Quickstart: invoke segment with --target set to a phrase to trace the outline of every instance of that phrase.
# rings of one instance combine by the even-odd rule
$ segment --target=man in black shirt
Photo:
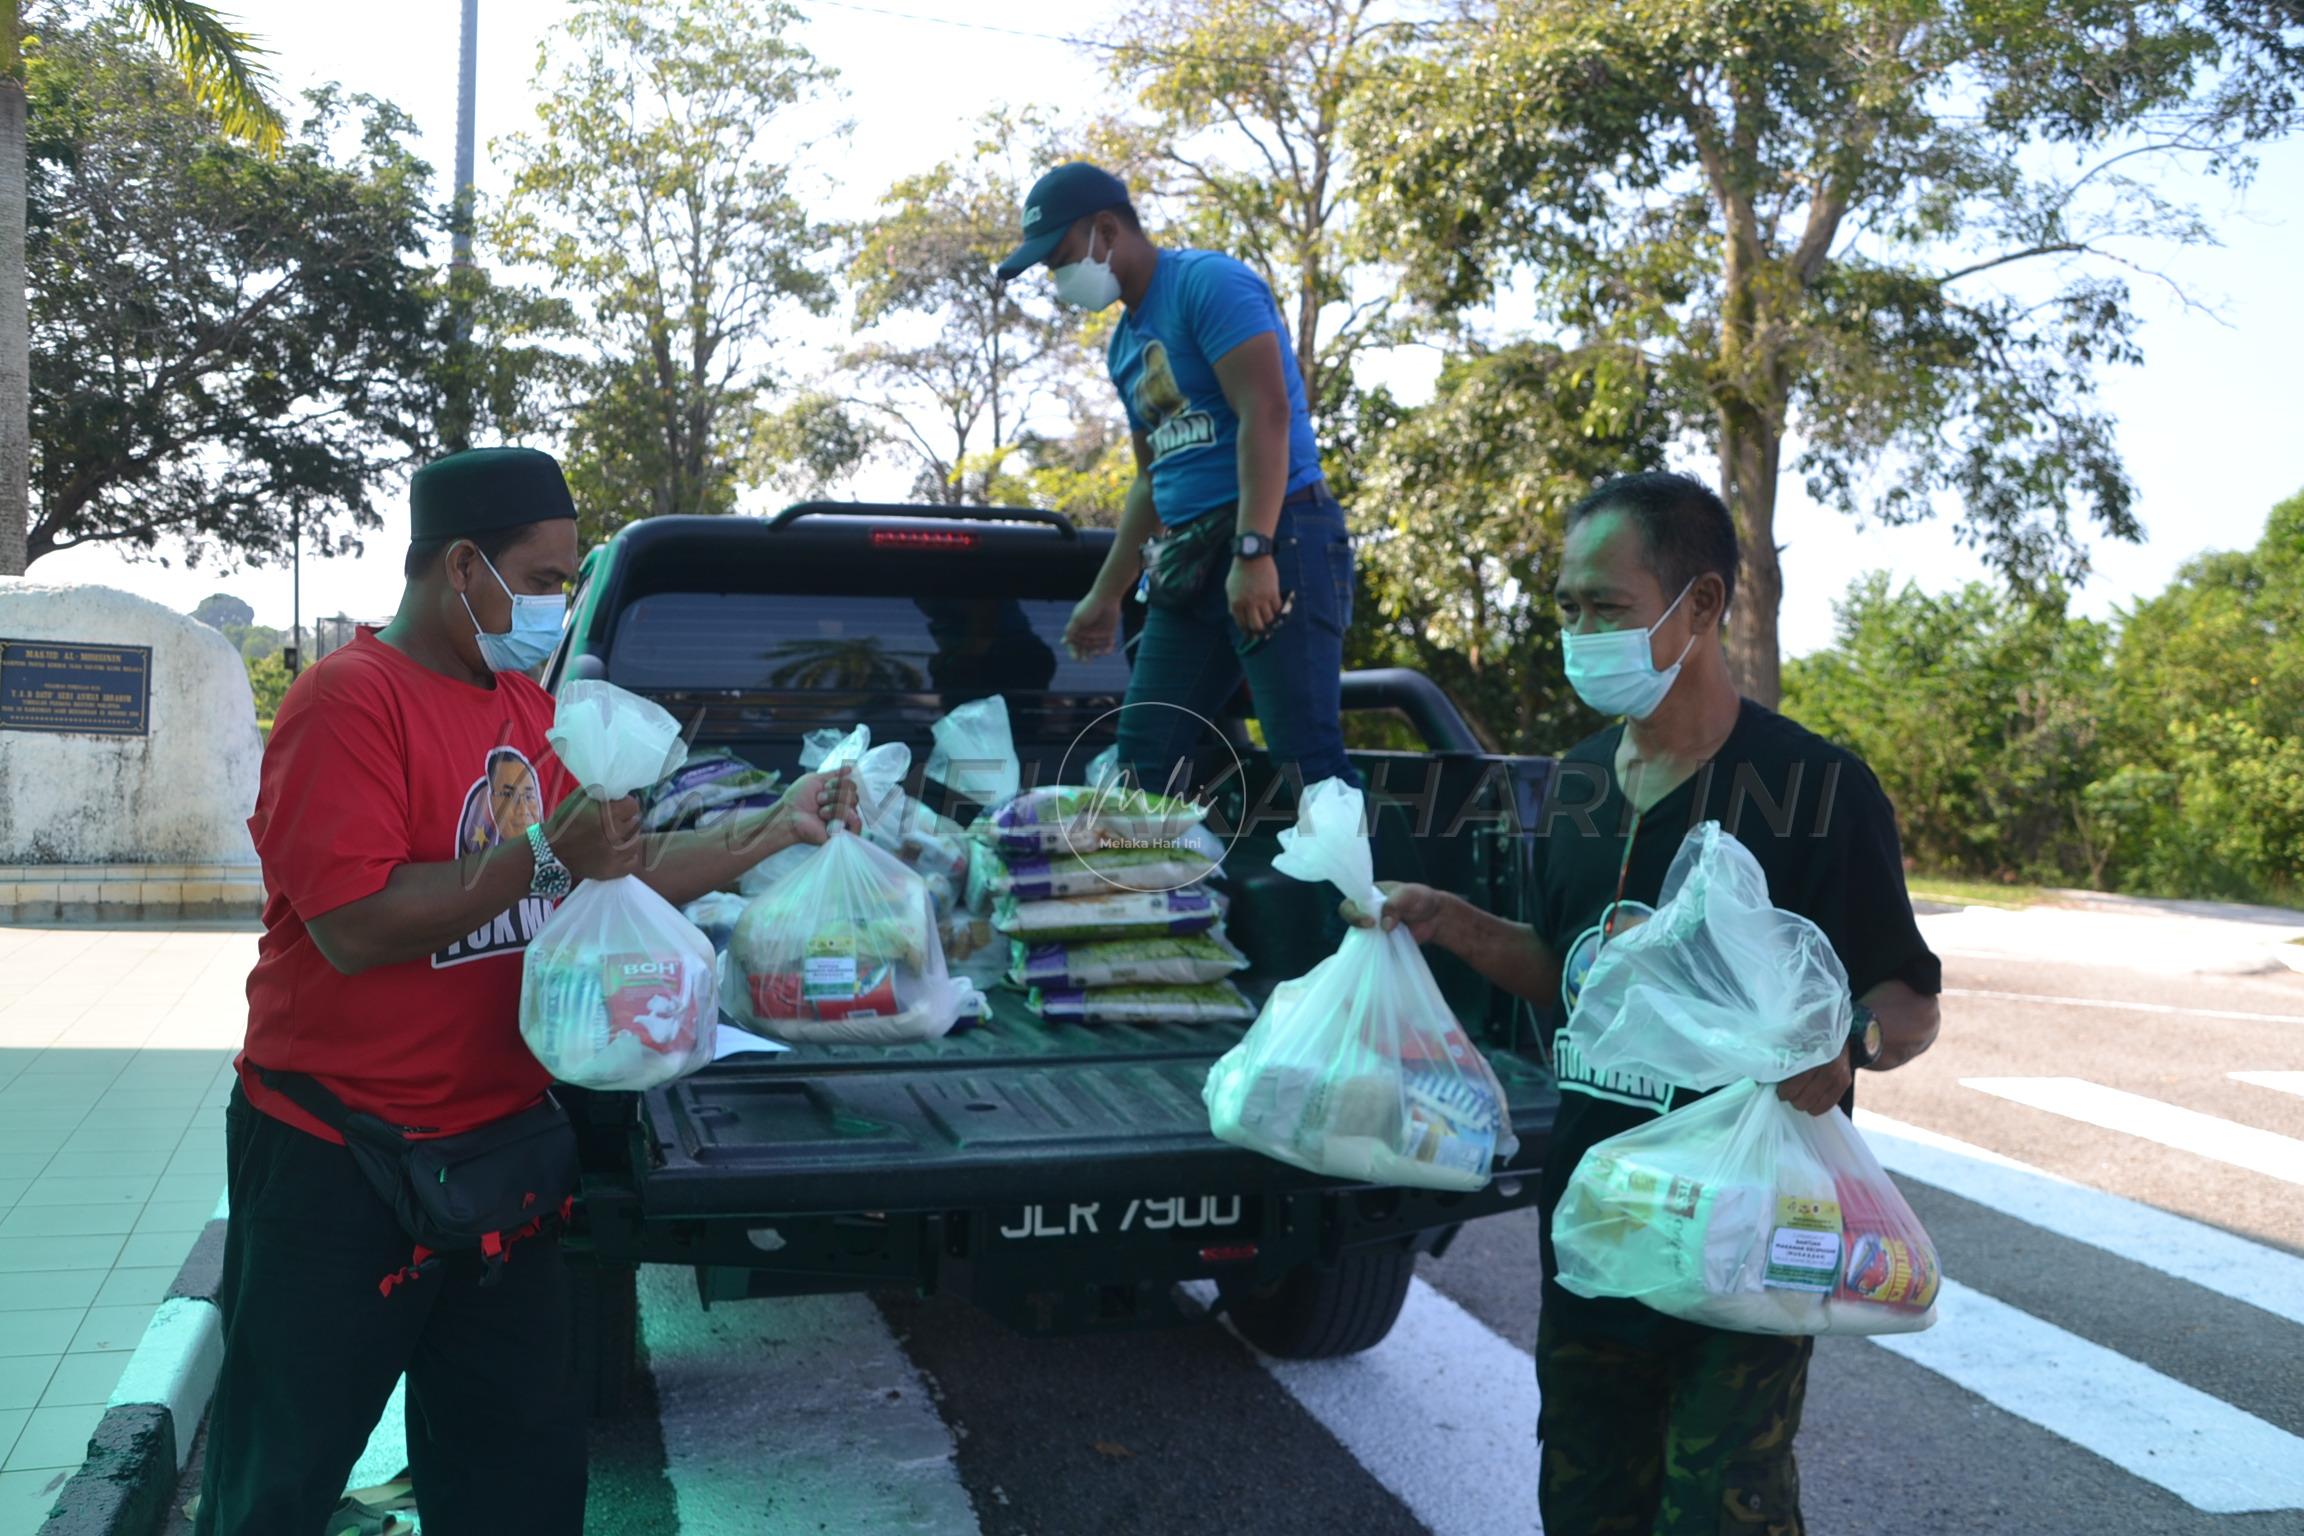
[[[1625,720],[1576,746],[1562,760],[1537,836],[1537,921],[1512,924],[1426,886],[1391,887],[1382,920],[1459,955],[1495,983],[1566,1017],[1600,946],[1652,913],[1670,863],[1690,829],[1715,819],[1757,858],[1775,904],[1817,923],[1847,970],[1858,1008],[1844,1057],[1779,1085],[1779,1097],[1811,1114],[1850,1104],[1855,1069],[1888,1070],[1923,1052],[1936,1036],[1940,965],[1918,932],[1906,893],[1894,813],[1873,775],[1857,757],[1737,694],[1720,639],[1739,564],[1733,519],[1712,490],[1685,476],[1644,473],[1608,482],[1572,511],[1557,591],[1567,677],[1588,705]],[[1802,1532],[1793,1451],[1812,1340],[1731,1333],[1680,1321],[1629,1300],[1579,1298],[1558,1286],[1550,1220],[1570,1175],[1590,1145],[1700,1096],[1669,1082],[1590,1070],[1559,1029],[1553,1039],[1562,1102],[1539,1184],[1544,1276],[1536,1358],[1542,1400],[1540,1506],[1547,1536],[1692,1536],[1732,1529],[1795,1536]]]

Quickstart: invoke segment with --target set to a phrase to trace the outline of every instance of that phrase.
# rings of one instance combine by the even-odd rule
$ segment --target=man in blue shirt
[[[1061,301],[1087,311],[1126,305],[1108,347],[1108,369],[1128,416],[1138,466],[1111,553],[1068,625],[1065,642],[1078,657],[1105,654],[1118,643],[1122,601],[1143,575],[1148,611],[1120,724],[1119,759],[1146,788],[1194,788],[1193,761],[1213,718],[1246,678],[1270,758],[1303,784],[1352,773],[1345,760],[1340,719],[1342,642],[1352,603],[1352,555],[1342,509],[1325,487],[1297,361],[1270,287],[1252,268],[1213,252],[1160,249],[1147,240],[1123,182],[1091,164],[1073,163],[1052,170],[1033,187],[1023,214],[1024,241],[998,268],[1003,279],[1046,265]]]

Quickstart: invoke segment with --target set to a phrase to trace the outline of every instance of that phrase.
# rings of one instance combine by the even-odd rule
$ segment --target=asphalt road
[[[1945,1035],[1923,1061],[1861,1083],[1859,1118],[1938,1244],[1952,1281],[1938,1328],[1906,1340],[1820,1340],[1799,1448],[1809,1530],[1875,1536],[2298,1536],[2304,1529],[2304,975],[2187,976],[2134,972],[2110,955],[2099,965],[1948,958]],[[697,1307],[684,1275],[650,1274],[643,1298],[649,1381],[630,1415],[595,1426],[590,1529],[603,1533],[916,1533],[920,1536],[1420,1536],[1529,1536],[1539,1530],[1533,1502],[1537,1232],[1532,1216],[1471,1227],[1444,1260],[1429,1261],[1394,1337],[1358,1360],[1285,1368],[1261,1360],[1218,1323],[1125,1337],[1025,1341],[960,1304],[895,1295]],[[2229,1073],[2292,1073],[2252,1083]]]

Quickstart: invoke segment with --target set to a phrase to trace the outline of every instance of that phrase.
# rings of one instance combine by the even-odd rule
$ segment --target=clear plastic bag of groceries
[[[694,1071],[713,1060],[718,1018],[713,944],[697,926],[636,877],[584,882],[560,905],[525,951],[520,1011],[521,1037],[535,1056],[558,1080],[589,1088],[636,1091],[658,1086]],[[564,766],[589,798],[602,801],[624,797],[658,780],[683,757],[679,726],[659,705],[602,682],[578,679],[564,686],[548,738]]]
[[[1484,1187],[1493,1168],[1517,1150],[1503,1090],[1485,1058],[1463,1032],[1408,932],[1354,928],[1334,954],[1303,977],[1277,987],[1244,1039],[1211,1068],[1203,1090],[1213,1132],[1220,1138],[1315,1172],[1362,1182],[1466,1191]],[[1283,849],[1273,866],[1297,879],[1330,882],[1368,912],[1380,909],[1359,790],[1340,780],[1325,780],[1305,792],[1296,827],[1280,833]]]
[[[1815,925],[1769,904],[1764,876],[1750,853],[1712,822],[1691,832],[1672,866],[1655,917],[1602,946],[1568,1022],[1569,1040],[1596,1072],[1633,1072],[1716,1092],[1590,1147],[1573,1172],[1552,1219],[1559,1282],[1577,1296],[1633,1298],[1669,1315],[1732,1331],[1779,1334],[1871,1334],[1915,1331],[1931,1325],[1941,1276],[1935,1245],[1840,1108],[1814,1117],[1779,1100],[1774,1084],[1829,1061],[1846,1047],[1851,1016],[1846,973]]]
[[[869,839],[836,828],[827,842],[750,904],[739,921],[723,965],[721,1001],[728,1014],[755,1032],[789,1043],[907,1043],[942,1037],[974,1002],[973,987],[948,973],[932,898],[922,877]]]
[[[931,726],[934,745],[924,771],[925,777],[943,784],[953,798],[988,810],[1010,800],[1020,791],[1021,771],[1005,697],[996,694],[959,705]]]
[[[902,788],[912,761],[911,748],[899,742],[872,746],[870,727],[859,724],[810,766],[818,771],[853,766],[859,789],[859,819],[866,838],[892,854],[928,881],[940,919],[962,904],[968,881],[970,856],[965,834],[958,824],[932,810]]]

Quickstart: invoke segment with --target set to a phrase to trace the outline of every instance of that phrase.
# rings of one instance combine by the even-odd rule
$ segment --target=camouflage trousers
[[[1799,1427],[1813,1340],[1701,1330],[1651,1349],[1556,1327],[1549,1311],[1540,1319],[1535,1358],[1541,1396],[1539,1500],[1545,1536],[1803,1536],[1793,1444]]]

